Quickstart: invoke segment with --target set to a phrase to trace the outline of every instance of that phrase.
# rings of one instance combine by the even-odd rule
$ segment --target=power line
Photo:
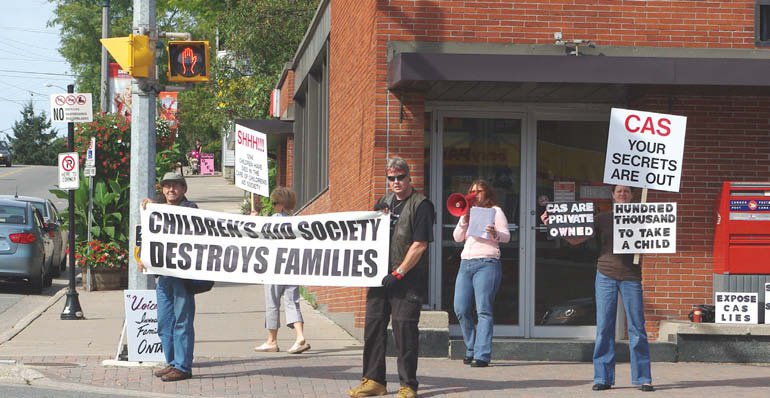
[[[55,35],[59,35],[59,33],[58,32],[54,32],[43,30],[39,30],[20,27],[16,27],[0,26],[0,29],[5,30],[16,31],[27,32],[45,34]]]
[[[35,72],[26,71],[0,69],[0,72],[12,73],[29,74],[38,75],[59,76],[77,77],[77,75],[58,73]]]

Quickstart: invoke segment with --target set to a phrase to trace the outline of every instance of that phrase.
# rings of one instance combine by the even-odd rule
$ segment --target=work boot
[[[172,369],[172,370],[161,377],[162,382],[174,382],[189,379],[192,377],[192,374],[183,372],[175,368]]]
[[[350,397],[360,397],[377,396],[381,396],[386,395],[387,391],[385,386],[373,380],[364,377],[359,385],[349,390],[348,393]]]
[[[417,398],[417,394],[415,390],[414,391],[411,387],[405,386],[401,386],[397,395],[397,398]]]
[[[174,370],[174,367],[170,365],[168,365],[163,368],[155,371],[154,374],[155,377],[161,377],[165,375],[171,371]]]

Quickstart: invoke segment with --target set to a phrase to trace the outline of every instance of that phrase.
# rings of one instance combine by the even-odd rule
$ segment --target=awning
[[[388,66],[388,86],[392,90],[424,87],[434,82],[527,83],[559,83],[643,85],[770,87],[770,59],[726,58],[619,57],[603,56],[502,55],[496,54],[416,53],[404,52],[394,55]]]

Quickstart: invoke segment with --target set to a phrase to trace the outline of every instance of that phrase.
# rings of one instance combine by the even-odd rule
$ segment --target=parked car
[[[40,293],[44,287],[51,287],[52,279],[48,259],[53,255],[53,241],[49,235],[49,230],[45,225],[41,213],[31,203],[0,198],[0,279],[17,280],[24,279],[28,280],[31,288],[35,293]]]
[[[5,199],[22,201],[31,203],[36,208],[40,211],[44,222],[50,233],[54,243],[53,254],[49,261],[52,272],[52,276],[59,276],[66,268],[67,262],[68,230],[63,227],[63,221],[56,206],[49,200],[44,198],[27,196],[0,195],[0,199]]]
[[[4,141],[0,141],[0,164],[4,164],[7,168],[12,166],[12,157],[11,153],[10,148],[6,142]]]

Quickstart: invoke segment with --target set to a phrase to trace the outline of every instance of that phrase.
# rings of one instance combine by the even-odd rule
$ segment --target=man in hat
[[[192,365],[194,345],[194,324],[195,306],[194,295],[188,292],[185,285],[184,279],[168,276],[159,276],[156,283],[158,326],[158,331],[167,365],[163,368],[154,372],[155,376],[166,382],[178,381],[192,378]],[[162,195],[157,202],[167,204],[195,208],[199,208],[196,204],[186,199],[187,185],[183,176],[175,172],[170,172],[165,174],[160,183]],[[144,210],[147,203],[154,202],[148,198],[143,200],[141,205]],[[144,264],[138,263],[140,270],[144,271]]]

